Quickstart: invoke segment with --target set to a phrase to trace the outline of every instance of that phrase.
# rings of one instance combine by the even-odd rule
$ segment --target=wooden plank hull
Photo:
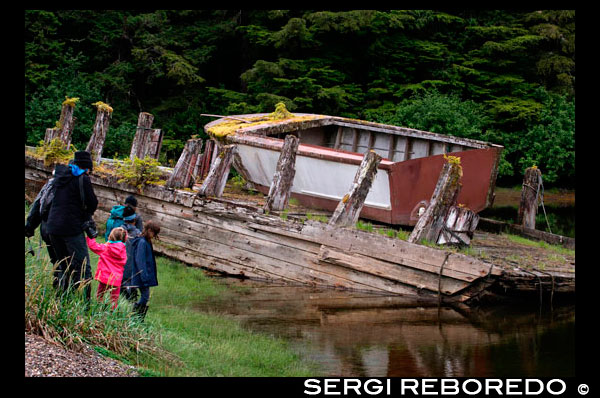
[[[470,302],[496,282],[502,280],[509,289],[512,280],[508,271],[474,258],[349,228],[330,228],[325,224],[314,221],[299,222],[257,212],[255,208],[224,200],[200,198],[191,192],[172,190],[157,186],[147,186],[142,193],[137,193],[132,187],[118,183],[114,177],[91,176],[99,205],[94,217],[98,223],[104,223],[113,205],[120,203],[132,193],[138,197],[138,210],[145,220],[156,220],[161,226],[160,240],[155,243],[156,251],[191,265],[233,276],[244,277],[321,287],[335,288],[369,292],[376,294],[410,295],[434,301]],[[41,161],[26,156],[25,163],[26,193],[32,198],[50,176],[51,169],[43,166]],[[520,274],[512,287],[519,289],[535,289],[536,285],[526,281],[527,274]],[[549,276],[541,274],[534,277],[544,281],[544,290],[549,290]],[[560,288],[566,291],[575,286],[567,280]]]

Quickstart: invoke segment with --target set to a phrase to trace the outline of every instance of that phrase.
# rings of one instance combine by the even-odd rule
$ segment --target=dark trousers
[[[56,269],[55,276],[58,280],[58,285],[64,292],[70,287],[76,289],[85,284],[83,291],[85,296],[89,301],[91,294],[91,267],[87,243],[83,233],[71,236],[50,235],[50,240],[58,261]]]
[[[150,287],[139,287],[140,297],[137,303],[138,306],[144,306],[148,303],[150,295]]]

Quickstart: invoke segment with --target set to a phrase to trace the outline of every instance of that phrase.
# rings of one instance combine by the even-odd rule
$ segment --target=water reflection
[[[383,296],[277,285],[223,278],[218,280],[234,287],[229,293],[201,304],[198,309],[202,311],[224,313],[240,321],[251,330],[284,338],[303,356],[320,364],[325,376],[368,377],[567,377],[574,376],[575,369],[574,328],[574,306],[565,306],[542,310],[537,306],[530,307],[493,308],[474,310],[439,307],[433,302],[417,301],[413,298]]]

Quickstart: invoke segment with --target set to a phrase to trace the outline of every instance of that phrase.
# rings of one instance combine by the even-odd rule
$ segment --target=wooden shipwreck
[[[295,135],[299,140],[296,162],[296,172],[291,192],[291,196],[308,206],[333,211],[347,192],[347,186],[366,152],[373,151],[383,158],[362,209],[361,218],[397,225],[415,226],[421,212],[428,206],[446,155],[460,156],[463,170],[462,188],[457,201],[477,213],[491,205],[494,198],[494,189],[502,146],[486,142],[389,125],[333,116],[297,113],[282,120],[275,119],[269,114],[239,115],[221,118],[205,125],[205,132],[226,144],[236,144],[237,152],[233,166],[242,176],[264,194],[268,193],[285,135]]]
[[[540,270],[490,262],[449,249],[420,245],[422,237],[439,237],[444,243],[467,240],[477,225],[477,212],[492,201],[500,146],[389,126],[318,115],[298,115],[275,121],[259,116],[224,118],[205,127],[214,137],[203,146],[196,138],[188,142],[175,169],[163,168],[165,185],[146,185],[140,193],[134,186],[119,182],[115,173],[103,172],[111,167],[109,159],[102,159],[104,167],[96,167],[90,178],[100,204],[94,216],[97,223],[104,224],[112,207],[133,193],[138,199],[138,211],[145,220],[156,220],[161,227],[160,239],[154,245],[157,252],[197,267],[231,276],[328,288],[347,289],[385,295],[409,295],[420,300],[472,304],[488,299],[522,296],[538,297],[573,296],[575,289],[574,263],[570,270]],[[282,216],[290,194],[310,204],[325,193],[309,186],[311,180],[317,181],[321,188],[336,187],[324,207],[334,212],[328,224],[314,220]],[[261,203],[222,197],[231,165],[269,196]],[[25,147],[25,195],[33,198],[50,177],[54,168]],[[393,223],[417,224],[408,241],[356,229],[358,216]],[[152,120],[142,112],[134,141],[136,153],[158,158],[162,134],[148,134]],[[353,150],[366,139],[364,156],[346,151],[350,136]],[[94,144],[96,155],[102,151],[101,140]],[[459,219],[466,229],[452,231]],[[305,195],[307,189],[317,190],[318,195]],[[324,141],[332,142],[332,149],[321,146]],[[92,137],[106,136],[107,124],[102,127],[103,133]],[[427,148],[419,157],[419,147]],[[456,206],[457,200],[469,206]],[[445,157],[451,151],[455,157]]]
[[[145,220],[156,220],[161,226],[160,240],[154,245],[157,252],[191,265],[232,276],[284,282],[319,287],[348,289],[390,295],[413,295],[420,298],[470,304],[492,297],[518,295],[529,292],[534,297],[543,291],[545,295],[551,293],[557,297],[563,293],[574,293],[574,273],[528,271],[515,268],[506,268],[463,254],[430,247],[356,229],[335,227],[317,221],[283,218],[274,214],[264,214],[262,207],[227,199],[199,197],[197,193],[158,186],[147,186],[141,194],[127,184],[117,182],[117,177],[108,175],[91,175],[94,189],[99,200],[99,207],[94,217],[98,223],[104,223],[113,205],[121,203],[132,193],[138,198],[138,210]],[[25,155],[26,192],[33,196],[49,178],[53,168],[44,165],[42,160]]]

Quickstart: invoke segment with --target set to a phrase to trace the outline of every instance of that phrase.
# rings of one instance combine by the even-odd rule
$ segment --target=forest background
[[[397,125],[491,142],[505,146],[499,170],[498,185],[520,184],[524,168],[536,165],[543,171],[545,187],[575,188],[575,11],[563,10],[356,10],[334,11],[302,10],[25,10],[25,144],[38,145],[47,128],[55,126],[64,97],[78,97],[72,143],[79,149],[84,149],[91,135],[96,109],[92,104],[102,100],[114,109],[102,156],[121,158],[128,156],[139,112],[149,112],[155,116],[153,127],[162,129],[165,134],[160,160],[163,165],[175,165],[186,141],[193,136],[208,138],[202,127],[215,118],[203,117],[201,113],[226,115],[271,112],[280,101],[292,112],[328,114]]]

